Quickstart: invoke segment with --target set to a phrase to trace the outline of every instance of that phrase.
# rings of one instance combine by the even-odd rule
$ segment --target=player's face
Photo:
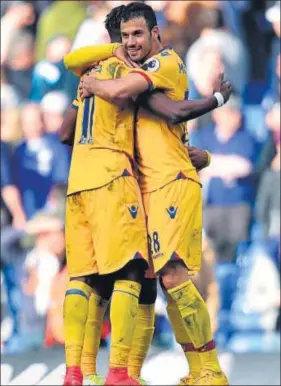
[[[145,20],[142,16],[131,20],[125,23],[121,23],[121,28],[122,42],[131,60],[135,62],[142,62],[148,57],[152,50],[153,43],[154,31],[150,32],[147,25]]]

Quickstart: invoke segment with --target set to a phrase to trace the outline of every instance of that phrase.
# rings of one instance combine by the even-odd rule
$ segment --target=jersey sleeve
[[[80,76],[85,69],[91,65],[100,61],[108,59],[113,56],[115,51],[120,45],[117,42],[112,44],[101,45],[95,46],[87,46],[73,51],[68,54],[64,57],[64,63],[67,69],[71,71],[76,75]]]
[[[175,87],[175,82],[177,82],[178,76],[180,72],[180,67],[178,62],[173,55],[161,57],[161,54],[151,58],[143,65],[141,69],[134,69],[130,72],[140,74],[147,80],[148,84],[148,91],[151,91],[155,89],[161,89],[166,90],[171,89]]]
[[[101,62],[100,69],[99,73],[97,73],[97,79],[104,80],[104,79],[109,80],[119,79],[119,78],[123,77],[129,73],[129,69],[124,63],[120,61],[116,58],[113,58],[109,60],[104,62]]]
[[[77,89],[77,93],[76,97],[72,102],[71,108],[72,106],[72,108],[77,110],[79,107],[79,103],[81,100],[79,93],[79,89]]]

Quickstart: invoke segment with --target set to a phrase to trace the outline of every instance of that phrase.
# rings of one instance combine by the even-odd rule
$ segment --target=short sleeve
[[[77,93],[76,97],[72,102],[72,108],[77,110],[79,107],[79,103],[81,99],[80,100],[79,89],[77,89]]]
[[[184,68],[181,68],[179,62],[173,54],[162,57],[160,53],[159,55],[153,57],[146,62],[142,67],[142,69],[133,69],[131,72],[140,74],[147,80],[148,84],[148,90],[151,91],[155,89],[162,89],[166,90],[175,88],[175,83],[177,83],[180,71],[184,71]]]

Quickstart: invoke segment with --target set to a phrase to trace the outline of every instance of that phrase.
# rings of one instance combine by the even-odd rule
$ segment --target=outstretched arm
[[[100,61],[108,59],[114,56],[124,63],[126,65],[131,68],[138,67],[138,65],[130,60],[121,44],[117,43],[113,43],[111,44],[81,47],[83,48],[74,50],[68,54],[64,58],[64,63],[67,69],[74,73],[75,75],[80,77],[86,69],[87,69],[95,63],[97,63]]]
[[[172,100],[166,95],[158,90],[152,93],[145,93],[139,97],[138,102],[145,108],[149,110],[158,116],[174,124],[183,122],[194,119],[203,115],[226,103],[231,95],[232,89],[230,84],[227,80],[225,82],[221,73],[216,82],[214,95],[198,100],[190,100],[176,101]]]
[[[211,111],[218,107],[218,103],[217,99],[213,96],[199,100],[192,100],[176,101],[172,100],[165,94],[158,91],[151,94],[146,94],[142,96],[138,100],[141,106],[147,109],[158,116],[174,124],[183,122],[194,119]]]
[[[96,63],[102,60],[105,60],[113,56],[115,51],[121,44],[115,43],[114,44],[110,44],[94,46],[87,46],[73,51],[67,54],[64,58],[64,63],[66,68],[71,71],[77,76],[81,76],[84,71],[90,66],[94,63]]]

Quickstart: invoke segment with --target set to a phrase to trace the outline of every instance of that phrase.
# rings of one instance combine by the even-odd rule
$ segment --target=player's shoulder
[[[121,61],[115,57],[112,57],[110,58],[100,62],[98,65],[98,69],[95,71],[97,72],[111,78],[114,78],[115,75],[117,70],[121,67],[125,67],[125,64]]]
[[[146,61],[142,67],[145,71],[156,72],[161,68],[166,69],[170,71],[175,71],[186,72],[184,64],[182,60],[172,47],[165,47],[157,54],[152,57]]]

